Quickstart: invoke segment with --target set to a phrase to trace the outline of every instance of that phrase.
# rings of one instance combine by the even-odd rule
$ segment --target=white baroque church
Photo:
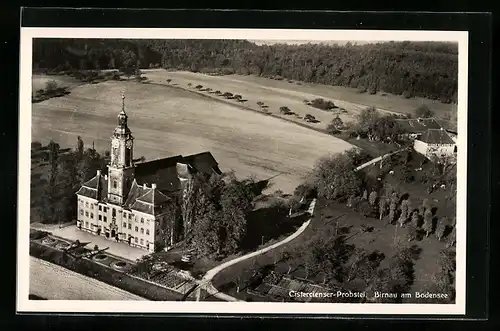
[[[208,174],[221,172],[214,157],[208,152],[187,156],[176,156],[137,163],[133,159],[134,138],[128,126],[128,117],[125,111],[125,98],[122,93],[122,109],[118,116],[118,123],[111,138],[111,159],[106,171],[97,170],[96,176],[83,184],[76,194],[78,207],[77,226],[81,230],[113,240],[126,243],[132,246],[153,252],[157,245],[168,247],[183,239],[183,229],[182,218],[178,224],[163,224],[177,218],[169,217],[169,203],[181,203],[186,189],[193,173],[198,172]],[[168,234],[161,233],[160,229],[170,229]]]

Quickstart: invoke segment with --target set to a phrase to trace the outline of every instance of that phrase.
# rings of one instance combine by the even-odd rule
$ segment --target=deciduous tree
[[[438,239],[440,242],[443,237],[449,222],[448,223],[448,219],[445,217],[442,218],[437,220],[437,224],[435,234],[437,239]]]
[[[419,228],[420,224],[420,216],[417,210],[412,213],[412,221],[411,219],[412,224],[415,228]]]
[[[428,209],[427,209],[424,214],[424,220],[423,229],[426,233],[426,238],[431,233],[433,229],[432,218],[432,212]]]
[[[314,185],[318,190],[318,194],[323,197],[329,199],[347,198],[347,197],[359,194],[361,184],[361,180],[358,173],[354,172],[354,166],[351,158],[350,158],[345,154],[338,154],[320,159],[314,168],[312,174],[312,178]]]
[[[376,191],[372,191],[369,196],[369,202],[371,206],[376,206],[377,201],[378,197],[378,195]]]
[[[399,221],[398,221],[401,227],[403,227],[407,221],[408,217],[408,205],[407,200],[403,200],[401,204],[400,209],[401,213],[400,214]]]
[[[386,214],[387,212],[387,200],[383,198],[381,198],[379,202],[379,218],[381,221]]]
[[[434,114],[434,113],[427,105],[423,104],[422,105],[416,108],[415,111],[415,117],[419,118],[428,118],[433,116]]]

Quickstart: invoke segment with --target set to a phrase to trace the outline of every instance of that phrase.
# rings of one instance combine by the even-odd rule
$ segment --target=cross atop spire
[[[125,113],[125,91],[122,91],[121,95],[122,101],[122,112]]]

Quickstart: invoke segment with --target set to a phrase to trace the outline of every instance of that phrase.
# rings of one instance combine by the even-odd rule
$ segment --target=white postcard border
[[[402,314],[465,315],[466,268],[467,135],[468,47],[468,31],[350,30],[310,30],[288,29],[162,29],[132,28],[21,28],[20,71],[19,138],[18,221],[17,292],[16,308],[18,312],[136,313],[263,314]],[[262,40],[307,40],[313,42],[330,41],[456,41],[459,45],[458,116],[457,197],[456,294],[456,304],[350,304],[330,303],[198,302],[118,301],[44,300],[29,300],[29,244],[30,182],[31,106],[32,42],[33,38],[103,38],[126,39],[239,39]]]

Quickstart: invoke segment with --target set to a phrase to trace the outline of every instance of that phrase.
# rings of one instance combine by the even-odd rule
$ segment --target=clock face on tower
[[[126,143],[126,147],[127,149],[131,149],[132,147],[132,140],[128,140]]]
[[[112,143],[112,147],[117,148],[119,147],[119,142],[117,140],[113,140]]]

